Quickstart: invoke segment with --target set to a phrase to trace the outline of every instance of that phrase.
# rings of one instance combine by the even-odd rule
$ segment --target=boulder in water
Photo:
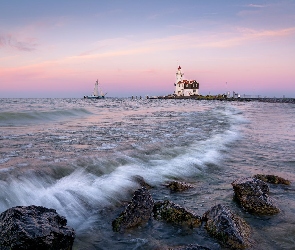
[[[274,175],[269,175],[257,174],[253,176],[253,177],[272,184],[280,184],[289,185],[291,184],[290,181],[278,176]]]
[[[184,182],[172,181],[168,183],[167,182],[166,187],[167,187],[173,192],[180,192],[184,191],[193,187],[193,186]]]
[[[264,215],[270,215],[275,214],[280,212],[279,208],[277,208],[272,199],[268,196],[269,191],[269,187],[265,182],[255,178],[250,177],[246,178],[242,178],[234,181],[232,184],[234,190],[235,196],[243,208],[247,211],[251,213],[259,214]]]
[[[148,189],[149,189],[153,188],[147,183],[146,182],[142,176],[138,175],[135,175],[131,177],[132,180],[137,183],[142,187],[144,187]]]
[[[190,244],[185,246],[181,246],[170,248],[168,249],[170,250],[209,250],[211,249],[197,244]]]
[[[251,231],[249,226],[243,219],[232,213],[228,207],[220,204],[213,207],[209,210],[203,215],[203,220],[206,221],[205,227],[208,233],[213,237],[217,239],[224,245],[233,249],[244,249],[250,246],[250,241],[249,236]]]
[[[74,229],[68,227],[66,218],[57,214],[56,210],[38,206],[30,205],[32,206],[18,206],[9,209],[0,214],[0,249],[4,250],[19,249],[37,249],[52,250],[56,249],[65,250],[71,250],[75,237]]]
[[[150,217],[153,209],[154,203],[153,199],[150,194],[148,190],[144,187],[141,188],[136,191],[135,190],[133,197],[131,201],[126,207],[124,211],[112,222],[113,231],[121,231],[141,224],[147,221]]]
[[[197,227],[201,225],[201,217],[190,211],[174,203],[167,200],[163,201],[160,201],[155,203],[153,211],[154,214],[154,218],[158,220],[163,220],[169,223],[175,224],[178,225],[187,226],[191,228]]]

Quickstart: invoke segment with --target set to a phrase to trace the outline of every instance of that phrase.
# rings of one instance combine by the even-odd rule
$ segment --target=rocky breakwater
[[[23,249],[28,249],[32,250],[36,249],[53,250],[57,249],[62,250],[71,250],[75,237],[74,229],[68,227],[66,218],[57,214],[56,210],[47,208],[40,206],[18,206],[9,209],[0,214],[0,250]]]
[[[259,179],[251,177],[243,178],[236,180],[232,182],[233,190],[234,188],[235,197],[243,208],[245,210],[252,213],[263,215],[271,215],[279,213],[280,209],[276,206],[274,202],[269,195],[269,186],[263,181]]]

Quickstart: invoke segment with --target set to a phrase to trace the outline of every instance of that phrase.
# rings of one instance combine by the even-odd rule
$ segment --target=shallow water
[[[251,215],[245,212],[232,200],[233,194],[231,182],[238,178],[260,173],[267,174],[275,174],[288,179],[293,183],[295,179],[295,127],[294,122],[295,108],[293,104],[278,104],[254,102],[247,103],[211,101],[179,100],[137,100],[108,98],[104,100],[65,99],[0,99],[0,213],[15,205],[40,205],[55,209],[69,220],[67,224],[75,228],[77,234],[73,249],[151,249],[195,243],[214,249],[222,249],[218,242],[208,236],[203,227],[190,230],[151,220],[147,224],[122,234],[113,232],[110,223],[122,211],[136,189],[140,187],[133,177],[140,174],[153,187],[150,191],[155,200],[169,199],[201,215],[211,207],[219,203],[225,204],[249,223],[252,229],[253,249],[292,249],[294,245],[295,219],[295,192],[294,183],[290,186],[270,185],[271,197],[275,199],[282,211],[279,215],[265,217]],[[171,193],[162,185],[169,180],[179,180],[191,183],[196,187],[183,193]]]

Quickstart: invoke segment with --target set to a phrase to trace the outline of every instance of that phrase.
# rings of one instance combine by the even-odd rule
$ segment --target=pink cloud
[[[32,51],[37,49],[35,48],[39,45],[36,43],[36,39],[32,38],[20,38],[11,34],[0,34],[0,48],[2,48],[3,49],[8,47],[14,49],[21,51]]]
[[[246,28],[238,28],[238,30],[244,38],[248,39],[252,39],[264,37],[288,37],[295,34],[295,27],[292,27],[288,28],[272,30],[258,30]]]
[[[217,48],[232,47],[247,43],[250,41],[254,41],[263,39],[267,39],[270,37],[289,37],[295,34],[295,27],[280,29],[264,29],[266,30],[258,29],[252,29],[241,27],[225,27],[220,32],[215,34],[209,33],[198,34],[190,33],[180,35],[170,36],[162,38],[145,40],[146,41],[137,41],[120,38],[102,40],[96,43],[90,50],[82,52],[77,56],[72,56],[67,59],[75,61],[80,60],[89,60],[110,58],[126,56],[131,56],[149,54],[155,52],[175,51],[199,48]]]

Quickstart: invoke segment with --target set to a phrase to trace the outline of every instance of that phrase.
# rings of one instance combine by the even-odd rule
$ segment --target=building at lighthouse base
[[[179,66],[176,73],[176,81],[174,85],[175,87],[174,96],[190,96],[199,95],[199,83],[195,80],[184,80],[183,78],[184,74],[181,70],[181,67]]]

